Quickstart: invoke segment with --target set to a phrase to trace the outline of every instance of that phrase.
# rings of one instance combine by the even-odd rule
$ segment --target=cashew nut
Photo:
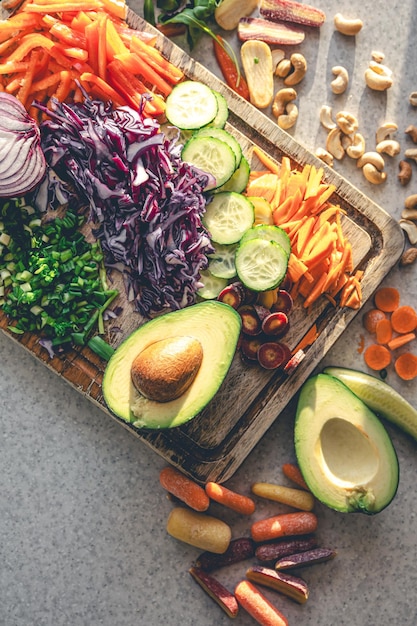
[[[316,149],[315,153],[317,157],[331,167],[333,167],[334,163],[334,159],[332,154],[325,149],[320,147]]]
[[[378,170],[372,163],[368,162],[362,166],[362,171],[366,179],[373,184],[380,184],[385,181],[387,176],[385,172]]]
[[[417,105],[417,92],[415,91],[411,93],[409,97],[409,102],[412,106],[416,107]]]
[[[285,51],[279,48],[271,50],[273,65],[276,71],[276,69],[278,65],[285,57]]]
[[[354,159],[359,159],[364,154],[365,150],[365,140],[362,134],[358,133],[355,133],[352,139],[351,143],[346,149],[346,154],[350,157]]]
[[[378,91],[384,91],[388,89],[392,86],[393,82],[392,75],[381,74],[374,69],[370,67],[368,67],[365,72],[365,81],[368,87],[373,90]]]
[[[348,71],[344,67],[340,66],[335,66],[332,68],[332,72],[336,77],[330,84],[333,93],[339,95],[345,92],[347,88],[349,82],[349,78]]]
[[[412,148],[405,150],[404,155],[407,159],[408,158],[412,159],[417,162],[417,148]]]
[[[289,86],[293,86],[299,83],[304,77],[306,73],[307,69],[307,62],[305,58],[302,54],[298,53],[293,53],[290,57],[291,67],[292,65],[293,70],[284,80],[284,84]]]
[[[406,209],[411,210],[417,209],[417,194],[412,194],[405,199],[404,205]]]
[[[401,214],[401,218],[408,220],[415,221],[413,222],[417,221],[417,208],[404,208]]]
[[[386,154],[392,157],[397,155],[400,153],[401,149],[399,142],[392,139],[388,139],[380,142],[376,145],[376,151],[381,154]]]
[[[295,89],[291,88],[284,88],[277,91],[272,104],[272,114],[277,118],[285,113],[288,104],[297,98],[297,93]]]
[[[377,63],[381,63],[383,62],[385,58],[385,54],[381,51],[372,51],[371,56],[373,60]]]
[[[404,186],[408,184],[410,182],[412,175],[412,168],[410,163],[404,160],[401,160],[399,164],[399,168],[398,179],[400,183]]]
[[[360,168],[367,164],[373,165],[377,170],[382,171],[385,165],[383,157],[377,152],[370,151],[365,153],[359,158],[356,165]]]
[[[369,68],[375,72],[375,73],[388,77],[392,77],[393,73],[391,69],[387,66],[381,63],[371,60],[369,66]]]
[[[342,144],[342,131],[337,127],[336,127],[329,131],[326,142],[326,148],[328,152],[334,156],[337,160],[341,160],[345,154],[345,150]]]
[[[404,267],[412,264],[416,262],[417,260],[417,248],[415,247],[411,247],[406,250],[405,250],[400,259],[399,263],[400,267]]]
[[[417,243],[417,226],[413,221],[405,219],[400,219],[399,224],[404,231],[406,232],[409,242],[413,245]]]
[[[282,114],[283,115],[278,116],[277,121],[279,127],[285,130],[292,128],[295,124],[297,120],[298,116],[298,106],[293,102],[289,102],[286,107],[286,113]]]
[[[414,143],[417,143],[417,127],[412,125],[411,125],[407,127],[405,131],[405,134],[408,134]]]
[[[337,31],[345,35],[352,36],[356,35],[362,28],[363,22],[358,18],[345,18],[341,13],[337,13],[334,17],[334,25]]]
[[[357,118],[353,115],[346,111],[341,111],[336,114],[336,120],[337,126],[341,129],[343,133],[348,135],[357,131],[359,124]]]
[[[277,63],[275,71],[275,75],[279,77],[280,78],[284,78],[288,76],[291,71],[292,67],[290,59],[283,58]]]
[[[393,122],[386,122],[377,129],[376,134],[376,142],[377,144],[387,139],[391,139],[393,134],[398,130],[398,125]]]
[[[327,105],[323,105],[321,108],[320,113],[320,122],[325,129],[330,130],[334,129],[336,126],[336,124],[332,118],[332,109],[331,107]]]

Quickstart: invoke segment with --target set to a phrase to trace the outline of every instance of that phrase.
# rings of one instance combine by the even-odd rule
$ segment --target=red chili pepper
[[[248,86],[245,79],[241,76],[235,63],[231,57],[227,52],[222,45],[223,41],[219,35],[216,39],[213,40],[214,53],[226,83],[232,89],[248,101],[250,98]]]

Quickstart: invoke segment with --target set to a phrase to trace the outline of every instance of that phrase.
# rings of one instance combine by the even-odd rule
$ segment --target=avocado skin
[[[163,429],[176,427],[184,424],[201,412],[217,392],[230,368],[235,354],[241,328],[241,318],[237,311],[228,305],[217,301],[211,300],[198,303],[185,308],[167,313],[148,321],[130,335],[122,342],[108,362],[104,374],[102,387],[104,399],[110,412],[122,420],[142,429]],[[192,384],[183,395],[169,402],[157,402],[140,395],[134,387],[131,374],[132,363],[139,353],[153,343],[164,338],[185,336],[194,337],[201,343],[203,350],[203,359],[198,372]]]
[[[317,499],[330,508],[344,513],[357,512],[373,515],[387,507],[396,495],[399,481],[399,467],[397,455],[390,437],[384,426],[375,413],[342,382],[334,377],[321,373],[308,379],[301,388],[296,409],[294,436],[295,451],[300,469],[308,486]]]

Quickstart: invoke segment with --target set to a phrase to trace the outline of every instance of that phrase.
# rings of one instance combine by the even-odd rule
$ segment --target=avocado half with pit
[[[374,515],[384,509],[393,499],[397,491],[399,479],[399,468],[397,456],[390,437],[379,418],[341,381],[327,374],[319,374],[308,379],[301,389],[297,405],[294,434],[295,440],[295,450],[299,467],[308,486],[317,499],[330,508],[343,512],[361,512]]]
[[[182,309],[164,314],[145,323],[122,342],[108,362],[103,379],[103,395],[109,410],[123,420],[139,428],[162,429],[180,426],[199,414],[218,391],[232,363],[240,333],[241,325],[240,315],[229,305],[215,301],[205,301]]]

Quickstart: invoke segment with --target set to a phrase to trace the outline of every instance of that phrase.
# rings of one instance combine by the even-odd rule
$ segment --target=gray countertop
[[[229,619],[191,579],[188,570],[199,551],[167,536],[165,524],[172,505],[158,484],[158,473],[166,462],[4,335],[0,336],[1,441],[0,462],[0,626],[135,626],[139,625],[206,626],[229,624]],[[310,64],[307,76],[299,88],[299,121],[291,133],[304,146],[313,151],[326,140],[318,118],[321,104],[330,104],[334,110],[346,109],[358,116],[360,128],[371,146],[377,126],[387,120],[398,124],[398,138],[404,150],[413,144],[403,131],[410,124],[417,124],[417,109],[410,106],[407,96],[417,88],[415,29],[417,22],[417,4],[412,0],[397,3],[368,0],[315,0],[314,4],[325,11],[328,19],[319,31],[310,30],[300,48]],[[417,586],[416,477],[417,462],[416,443],[388,423],[400,462],[401,476],[397,497],[387,509],[375,516],[343,515],[317,505],[320,542],[338,550],[337,559],[302,572],[311,589],[309,601],[302,606],[272,592],[265,591],[293,624],[321,626],[415,626],[417,619],[415,592]],[[294,459],[292,432],[295,406],[291,402],[227,485],[246,494],[254,481],[282,482],[281,464]],[[367,183],[352,161],[337,162],[334,168],[395,217],[399,219],[405,196],[417,190],[414,182],[405,190],[396,181],[399,157],[387,161],[388,182],[378,187]],[[365,368],[357,351],[362,324],[358,316],[328,353],[324,363]],[[394,85],[387,93],[371,93],[364,85],[363,74],[374,50],[382,50],[394,76]],[[383,283],[399,287],[403,304],[417,305],[417,267],[392,270]],[[338,12],[363,19],[364,28],[355,39],[348,39],[333,31],[333,15]],[[344,64],[351,73],[350,87],[344,96],[334,96],[330,91],[331,67]],[[248,535],[251,520],[213,506],[213,513],[231,524],[234,536]],[[211,41],[205,37],[191,53],[219,75],[211,53]],[[388,381],[410,401],[417,404],[417,382],[402,383],[391,373]],[[219,579],[232,589],[244,575],[246,563],[219,572]],[[259,503],[256,517],[267,517],[282,509],[271,503]],[[235,623],[247,626],[255,622],[242,610]],[[132,0],[128,5],[141,15],[143,2]]]

